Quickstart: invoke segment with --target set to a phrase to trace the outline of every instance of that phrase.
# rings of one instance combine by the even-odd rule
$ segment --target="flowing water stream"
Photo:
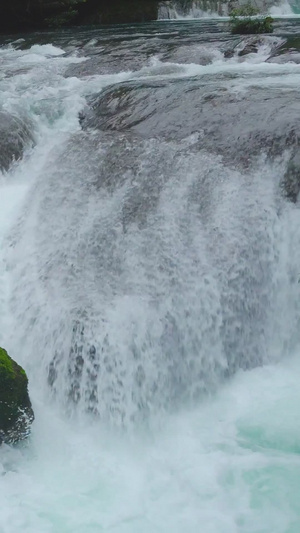
[[[62,31],[2,39],[0,50],[0,199],[0,344],[26,369],[36,418],[27,444],[0,447],[0,533],[158,533],[300,533],[300,389],[299,384],[300,362],[300,212],[299,207],[300,59],[299,22],[295,19],[277,20],[274,34],[254,40],[231,36],[225,21],[160,22],[151,24]]]

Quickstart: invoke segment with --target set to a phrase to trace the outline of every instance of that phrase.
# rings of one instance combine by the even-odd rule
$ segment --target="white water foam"
[[[176,0],[173,2],[162,2],[159,9],[158,20],[163,20],[186,21],[198,19],[211,19],[228,20],[228,8],[226,3],[216,2],[208,2],[205,6],[205,2],[194,1],[189,9],[183,8]],[[282,0],[271,5],[267,2],[258,2],[257,6],[260,11],[279,18],[284,17],[299,17],[299,14],[293,12],[293,2],[290,3],[288,0]],[[295,4],[294,9],[298,8]],[[242,4],[247,2],[240,2]]]
[[[273,6],[269,9],[269,13],[273,16],[289,16],[293,15],[293,11],[290,4],[287,0],[283,0],[279,5],[275,5]]]
[[[3,533],[72,533],[108,531],[119,533],[150,533],[166,531],[199,533],[199,525],[204,533],[297,533],[300,526],[299,483],[299,427],[297,423],[300,402],[298,381],[299,354],[285,363],[240,374],[214,398],[195,411],[182,413],[168,421],[159,431],[129,438],[89,425],[75,425],[64,420],[49,407],[34,402],[37,417],[29,446],[23,449],[2,448],[0,461],[1,529]]]

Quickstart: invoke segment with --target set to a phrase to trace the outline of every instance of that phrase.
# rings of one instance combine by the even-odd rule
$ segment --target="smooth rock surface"
[[[274,87],[266,92],[264,88],[254,87],[249,92],[233,93],[225,87],[203,85],[200,79],[177,80],[172,83],[162,81],[152,82],[130,82],[121,84],[117,87],[107,89],[91,101],[91,105],[82,121],[83,128],[94,128],[102,130],[130,131],[144,138],[162,137],[167,140],[180,140],[192,134],[199,133],[198,147],[223,155],[224,160],[231,164],[239,163],[246,167],[250,160],[262,153],[274,157],[282,153],[287,148],[295,148],[299,145],[300,126],[297,117],[300,111],[300,97],[298,91],[289,90],[286,94]]]

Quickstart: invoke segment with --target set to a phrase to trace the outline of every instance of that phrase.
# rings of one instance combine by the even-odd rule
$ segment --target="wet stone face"
[[[21,119],[0,110],[0,170],[7,171],[13,162],[19,160],[22,156],[25,148],[32,144],[33,144],[33,137],[28,124]]]
[[[4,349],[0,348],[0,445],[2,442],[9,443],[14,443],[26,438],[30,432],[30,427],[34,418],[34,414],[28,392],[28,380],[25,372],[7,353]]]
[[[198,147],[223,156],[225,163],[248,166],[251,160],[262,153],[275,157],[282,154],[286,148],[297,148],[300,131],[299,121],[300,111],[300,99],[298,91],[289,90],[286,94],[276,89],[252,88],[240,95],[232,93],[228,88],[220,86],[216,81],[206,84],[199,80],[190,79],[171,82],[144,83],[131,82],[107,89],[92,100],[90,108],[82,121],[83,128],[95,128],[105,131],[130,131],[143,138],[159,138],[178,141],[194,133],[200,133]]]

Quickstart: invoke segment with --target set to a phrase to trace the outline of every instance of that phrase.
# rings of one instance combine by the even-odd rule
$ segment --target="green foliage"
[[[46,25],[51,28],[58,28],[69,23],[77,16],[78,12],[79,11],[75,10],[69,9],[68,11],[64,11],[64,12],[56,16],[47,18],[45,20]]]
[[[257,16],[259,13],[259,11],[249,3],[245,5],[235,9],[230,13],[230,17],[231,33],[236,34],[252,34],[273,33],[273,19],[269,16],[265,17]]]
[[[52,27],[57,28],[71,23],[75,19],[78,14],[78,10],[77,8],[79,4],[86,2],[86,0],[60,0],[58,7],[58,13],[50,17],[45,18],[45,22],[48,27]]]
[[[12,360],[4,349],[0,347],[0,376],[4,376],[8,375],[14,378],[13,362]]]
[[[148,21],[157,19],[158,8],[159,0],[42,0],[0,0],[0,31],[5,32],[49,28],[57,28],[62,26],[66,26],[84,24],[113,24],[134,22],[135,23]],[[191,0],[182,0],[185,2],[191,2]]]

